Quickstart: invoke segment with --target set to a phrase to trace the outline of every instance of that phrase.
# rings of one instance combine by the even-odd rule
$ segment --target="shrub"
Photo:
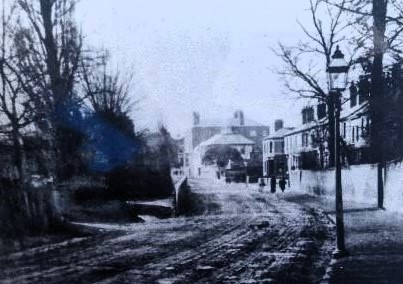
[[[167,197],[172,194],[174,189],[172,180],[169,174],[163,174],[155,170],[147,168],[135,166],[124,166],[126,167],[121,167],[114,170],[108,174],[108,186],[109,196],[114,198],[125,199],[152,198],[158,198]]]

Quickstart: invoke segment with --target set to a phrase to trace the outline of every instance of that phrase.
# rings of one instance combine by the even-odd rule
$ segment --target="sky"
[[[296,21],[309,22],[309,14],[306,9],[310,3],[306,0],[143,0],[81,0],[76,9],[77,20],[84,32],[86,45],[97,48],[105,48],[110,51],[112,64],[123,73],[133,73],[133,87],[130,93],[135,100],[141,99],[132,114],[138,131],[143,128],[155,129],[158,123],[163,123],[175,137],[182,136],[192,125],[192,111],[199,111],[201,118],[229,118],[236,109],[244,110],[245,117],[272,126],[274,119],[283,118],[286,126],[297,125],[301,121],[300,114],[301,102],[292,95],[285,92],[283,84],[274,70],[282,64],[271,50],[280,41],[287,44],[294,44],[304,37]]]

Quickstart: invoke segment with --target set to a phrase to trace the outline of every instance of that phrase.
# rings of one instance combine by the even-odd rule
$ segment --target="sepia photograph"
[[[0,284],[289,284],[353,284],[403,283],[403,0],[0,0]]]

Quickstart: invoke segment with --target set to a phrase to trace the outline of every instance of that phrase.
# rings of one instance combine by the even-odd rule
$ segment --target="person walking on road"
[[[286,181],[284,175],[279,182],[279,185],[282,192],[284,193],[286,185]]]
[[[259,192],[263,192],[263,191],[265,184],[265,183],[263,178],[260,178],[259,188]]]
[[[271,177],[270,186],[271,184],[271,193],[275,193],[276,191],[276,179],[274,175]]]

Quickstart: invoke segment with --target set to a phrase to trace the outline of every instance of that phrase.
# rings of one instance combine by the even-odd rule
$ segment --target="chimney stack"
[[[245,125],[244,114],[242,110],[237,110],[234,114],[234,118],[236,119],[240,126],[244,126]]]
[[[196,126],[200,124],[200,114],[197,112],[193,112],[193,125]]]
[[[279,119],[275,120],[274,124],[275,132],[276,132],[281,129],[282,129],[284,125],[283,120]]]

